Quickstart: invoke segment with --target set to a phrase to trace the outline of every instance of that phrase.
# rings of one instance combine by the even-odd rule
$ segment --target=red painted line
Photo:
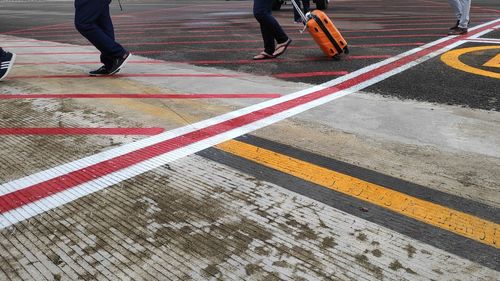
[[[237,77],[241,77],[241,75],[234,75],[212,74],[171,74],[173,73],[168,74],[164,73],[160,74],[154,74],[118,74],[111,76],[103,76],[93,77],[86,74],[79,74],[57,75],[37,75],[15,76],[10,77],[13,79],[53,79],[51,78],[57,79],[62,78],[66,79],[77,78],[101,79],[105,78],[110,79],[122,78],[127,77],[148,77],[152,78],[159,77],[157,78],[166,77],[186,77],[209,78],[220,78]],[[84,64],[81,62],[77,62],[77,64]],[[75,64],[73,63],[67,63],[70,64]],[[97,63],[93,62],[92,64]]]
[[[160,64],[164,63],[191,64],[217,65],[220,64],[242,64],[265,63],[294,63],[308,61],[331,61],[331,59],[321,56],[323,57],[318,57],[298,59],[283,59],[255,60],[251,59],[230,61],[222,60],[204,60],[182,61],[154,61],[150,60],[138,61],[131,61],[127,64]],[[90,77],[93,78],[102,78],[125,77],[238,77],[241,75],[199,74],[160,74],[150,73],[148,74],[119,74],[111,76]],[[60,62],[32,62],[16,63],[16,65],[77,65],[100,64],[96,61],[76,61],[70,62],[62,61]],[[37,75],[27,76],[12,76],[11,78],[23,79],[36,78],[89,78],[89,75],[81,74],[71,74],[67,75],[51,75],[41,76]],[[390,55],[375,55],[355,56],[351,55],[345,57],[345,60],[385,59],[391,57]]]
[[[308,61],[331,61],[333,60],[326,57],[312,57],[314,58],[292,59],[279,59],[257,60],[251,60],[253,59],[245,60],[228,61],[222,60],[206,60],[190,61],[180,62],[178,63],[201,64],[210,64],[214,65],[219,64],[238,64],[261,63],[275,63],[279,62],[284,63],[292,63]],[[390,55],[368,55],[364,56],[346,56],[344,60],[356,60],[361,59],[359,60],[372,59],[385,59],[391,57]]]
[[[387,27],[388,26],[417,26],[415,25],[422,26],[431,25],[433,26],[444,25],[448,26],[449,25],[449,21],[439,21],[437,22],[425,22],[416,24],[414,23],[384,23],[383,25]],[[485,21],[493,20],[497,18],[485,18],[487,19],[482,19]],[[482,21],[477,24],[479,24],[483,23],[483,21]]]
[[[391,43],[369,44],[349,44],[349,47],[389,47],[420,46],[426,44],[423,42],[407,42],[405,43]],[[89,51],[87,52],[16,52],[16,54],[21,55],[76,55],[99,54],[99,51]],[[233,52],[236,50],[233,48],[225,48],[223,49],[212,49],[190,50],[183,50],[184,53],[221,52]],[[133,54],[155,54],[172,52],[172,50],[151,50],[147,51],[133,51]],[[315,44],[310,46],[290,46],[289,49],[319,49]],[[238,48],[238,51],[253,51],[260,50],[263,48]]]
[[[248,94],[244,93],[240,94],[124,94],[112,93],[102,94],[80,93],[74,94],[0,94],[0,99],[59,99],[63,98],[82,99],[116,98],[145,99],[234,99],[257,98],[277,98],[282,96],[281,94],[273,93],[264,93]]]
[[[239,43],[261,43],[263,39],[251,39],[247,40],[214,40],[192,41],[185,41],[163,42],[146,42],[138,43],[135,39],[133,43],[124,43],[124,45],[129,46],[153,46],[158,45],[162,46],[173,45],[188,45],[211,44],[216,44]],[[379,38],[410,38],[433,37],[442,37],[444,34],[402,34],[398,35],[374,35],[356,36],[352,36],[346,37],[346,40],[354,39]],[[52,48],[56,47],[61,48],[68,48],[74,46],[67,46],[55,45],[53,46],[6,46],[3,48]],[[293,39],[296,41],[311,41],[310,37],[303,37]]]
[[[344,34],[366,32],[374,33],[378,33],[400,31],[412,31],[435,30],[441,30],[443,29],[438,27],[426,28],[421,28],[416,27],[412,28],[378,29],[343,30],[342,33]],[[137,36],[125,37],[128,35],[132,35],[145,34],[149,31],[160,29],[165,29],[163,28],[145,28],[142,27],[137,29],[141,31],[132,31],[135,29],[127,29],[127,31],[116,31],[116,36],[120,38],[121,41],[128,40],[137,40]],[[193,35],[173,35],[151,36],[146,37],[149,39],[168,39],[191,38],[205,38],[220,37],[223,35],[217,34],[207,34],[206,32],[200,31],[201,34]],[[59,31],[58,34],[54,34],[54,32],[44,33],[36,33],[37,38],[43,38],[48,37],[52,38],[69,37],[74,37],[79,34],[72,30],[71,32],[63,32]],[[223,37],[249,37],[247,36],[236,34],[227,34]],[[283,27],[291,29],[299,29],[297,25],[288,25],[284,24]],[[233,31],[239,30],[242,31],[248,31],[248,29],[236,29],[234,27],[230,29]]]
[[[251,39],[249,40],[215,40],[193,41],[185,41],[163,42],[126,43],[125,45],[130,46],[139,45],[137,46],[164,45],[182,45],[205,44],[216,44],[239,43],[261,43],[263,39]],[[361,38],[408,38],[431,37],[443,37],[443,34],[403,34],[401,35],[378,35],[356,36],[350,36],[345,39],[347,40]],[[295,38],[294,41],[311,41],[310,37],[302,37],[300,38]]]
[[[39,26],[31,28],[17,30],[13,31],[5,32],[1,32],[0,34],[17,34],[29,31],[36,31],[41,30],[52,27],[58,27],[66,25],[68,23],[60,23],[56,24],[53,24],[49,25]]]
[[[17,55],[81,55],[96,54],[100,54],[100,52],[98,51],[84,51],[80,52],[16,52]],[[134,54],[137,54],[137,52],[134,52]]]
[[[0,128],[0,135],[155,135],[164,132],[164,128]]]
[[[333,72],[317,72],[297,73],[282,73],[273,75],[273,77],[280,78],[298,78],[307,77],[326,76],[340,76],[348,74],[348,72],[346,71],[337,71]]]
[[[143,148],[72,172],[7,194],[0,197],[0,214],[68,189],[131,166],[163,154],[229,131],[252,123],[318,99],[338,92],[360,84],[380,75],[384,74],[432,53],[463,39],[459,37],[453,37],[445,41],[377,68],[328,88],[271,106],[225,121]],[[490,25],[469,33],[469,37],[490,27]]]
[[[346,40],[351,39],[379,38],[411,38],[430,37],[444,37],[444,33],[442,34],[414,34],[394,35],[376,35],[356,36],[350,36],[346,38]]]

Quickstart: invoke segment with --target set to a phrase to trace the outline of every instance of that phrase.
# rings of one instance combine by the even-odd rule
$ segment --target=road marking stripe
[[[318,72],[314,72],[296,73],[283,73],[272,75],[273,77],[280,78],[295,78],[308,77],[329,76],[339,76],[348,74],[348,72],[346,71],[322,71]]]
[[[299,178],[376,205],[434,226],[441,228],[494,247],[500,248],[500,225],[480,218],[433,203],[375,184],[371,183],[294,158],[235,140],[231,140],[215,146],[224,151]]]
[[[49,169],[29,176],[0,185],[0,229],[20,221],[102,189],[191,154],[285,119],[328,102],[350,94],[381,81],[440,54],[464,42],[452,35],[369,66],[318,86],[244,108],[186,126],[148,138]],[[500,19],[472,28],[469,34],[473,35],[484,30],[490,30],[491,26],[498,24]],[[21,218],[18,213],[24,213]]]
[[[463,40],[469,42],[483,43],[496,44],[500,44],[500,39],[491,39],[480,38],[476,39],[473,39]]]
[[[0,128],[0,135],[156,135],[164,132],[165,130],[162,128]]]
[[[0,99],[59,99],[63,98],[82,99],[89,98],[93,99],[98,98],[118,98],[141,99],[235,99],[258,98],[277,98],[282,96],[281,94],[273,93],[265,93],[247,94],[243,93],[239,94],[167,94],[131,94],[109,93],[100,93],[96,94],[92,93],[79,93],[75,94],[10,94],[0,95]]]
[[[227,78],[242,77],[242,75],[236,75],[214,74],[201,74],[179,73],[151,73],[143,74],[137,73],[139,74],[117,74],[110,76],[91,76],[87,74],[79,74],[57,75],[37,75],[15,76],[11,76],[11,79],[62,79],[78,78],[101,79],[106,78],[110,79],[114,79],[120,77],[136,77],[159,78],[166,77],[203,78]],[[153,61],[148,63],[153,64]],[[40,63],[42,65],[46,63]]]
[[[391,43],[369,44],[349,44],[349,48],[362,47],[388,47],[411,46],[420,46],[426,44],[423,42],[405,42],[403,43]],[[16,54],[21,55],[80,55],[97,54],[101,53],[97,51],[85,51],[83,52],[16,52]],[[221,49],[214,49],[192,50],[183,50],[183,52],[197,53],[208,52],[234,52],[234,49],[226,48]],[[134,52],[135,55],[148,54],[166,53],[170,51],[164,49],[162,50],[135,51]],[[308,46],[291,46],[287,48],[292,49],[300,50],[307,49],[316,50],[318,47],[315,45]],[[259,48],[239,48],[238,51],[254,51],[261,50],[260,46]]]
[[[253,64],[258,63],[289,63],[313,61],[331,61],[331,58],[323,57],[313,58],[287,59],[281,59],[255,60],[251,59],[233,60],[209,60],[177,61],[168,61],[168,63],[177,64],[245,64],[249,63]],[[96,61],[54,61],[52,62],[25,62],[17,63],[17,65],[77,65],[100,64]],[[355,56],[351,55],[344,58],[346,60],[384,59],[390,58],[390,55],[361,55]],[[153,74],[121,74],[117,76],[127,75],[128,76],[155,77],[160,77],[174,75],[176,74],[167,74],[161,73],[157,74],[151,73]],[[132,61],[127,64],[164,64],[166,61],[154,60],[140,60]],[[87,75],[64,75],[64,78],[80,78],[79,76],[89,76]],[[44,78],[56,78],[61,76],[48,75],[50,76],[38,76]],[[23,78],[31,78],[36,76],[17,76]]]

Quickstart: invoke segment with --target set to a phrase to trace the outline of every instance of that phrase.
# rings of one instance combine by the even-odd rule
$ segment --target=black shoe
[[[467,28],[463,28],[457,27],[458,28],[449,31],[448,34],[449,35],[462,35],[468,33],[468,29]]]
[[[113,58],[113,62],[112,66],[107,70],[109,71],[108,75],[112,75],[118,73],[125,65],[132,55],[127,51],[126,52],[123,56],[119,57]]]
[[[457,20],[456,24],[452,27],[449,28],[449,30],[454,30],[458,28],[459,26],[460,20]],[[467,24],[468,27],[470,24],[470,19]]]
[[[0,81],[4,79],[7,76],[13,65],[16,57],[16,54],[8,52],[6,52],[1,56],[0,57]]]
[[[106,66],[102,65],[99,69],[91,71],[89,73],[90,76],[100,76],[109,75],[109,71],[106,67]]]

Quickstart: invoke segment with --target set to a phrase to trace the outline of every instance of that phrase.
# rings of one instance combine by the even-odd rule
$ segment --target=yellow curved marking
[[[484,70],[474,67],[468,65],[460,61],[459,57],[464,54],[477,51],[489,50],[494,49],[499,49],[500,51],[500,46],[479,46],[477,47],[473,47],[458,49],[447,52],[441,56],[441,60],[446,64],[456,69],[475,74],[489,77],[494,78],[500,79],[500,73]]]
[[[235,140],[231,140],[215,146],[222,150],[257,163],[336,191],[379,206],[413,219],[441,228],[496,248],[500,248],[500,225],[496,223],[440,205],[427,201],[372,183],[291,157]]]
[[[495,67],[500,68],[500,53],[498,54],[493,58],[484,64],[483,66],[491,67]]]

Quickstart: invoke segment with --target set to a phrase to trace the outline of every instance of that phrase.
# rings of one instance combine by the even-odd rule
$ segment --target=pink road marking
[[[238,94],[132,94],[110,93],[102,93],[98,94],[88,93],[76,93],[74,94],[4,94],[0,94],[0,99],[54,99],[69,98],[76,99],[74,98],[83,99],[88,98],[92,99],[99,98],[119,98],[142,99],[229,99],[264,98],[277,98],[282,96],[281,94],[273,93],[262,93],[248,94],[244,93]]]
[[[15,76],[11,76],[11,79],[50,79],[54,78],[56,79],[63,78],[67,79],[74,78],[104,79],[105,78],[109,79],[113,79],[127,77],[147,77],[152,78],[159,77],[157,78],[166,77],[186,77],[209,78],[220,78],[237,77],[241,77],[241,75],[235,75],[213,74],[186,74],[178,73],[180,74],[166,73],[160,73],[156,74],[152,73],[148,73],[146,74],[118,74],[111,76],[101,76],[93,77],[86,74],[79,74],[57,75],[37,75]],[[79,62],[77,63],[66,63],[69,64],[97,64],[97,62]],[[149,63],[152,64],[152,62]]]
[[[128,46],[158,46],[181,45],[188,45],[211,44],[216,44],[239,43],[261,43],[263,39],[248,39],[246,40],[214,40],[192,41],[181,41],[165,42],[161,42],[125,43],[124,44]],[[398,35],[374,35],[354,36],[350,36],[346,38],[346,40],[357,39],[384,38],[411,38],[434,37],[442,37],[444,34],[402,34]],[[53,47],[62,48],[68,48],[73,47],[68,45],[39,46],[28,46],[4,46],[4,48],[55,48]],[[303,37],[293,39],[296,41],[311,41],[311,38],[305,36]]]
[[[9,211],[79,185],[118,171],[155,157],[187,146],[230,131],[279,114],[325,97],[330,96],[359,85],[370,80],[387,74],[433,53],[444,49],[449,46],[458,42],[464,38],[451,37],[436,44],[399,58],[384,65],[369,69],[330,87],[319,90],[272,105],[255,110],[237,117],[198,129],[127,153],[83,168],[6,194],[0,197],[0,213],[5,213]],[[468,36],[472,36],[491,27],[491,24],[470,32]]]
[[[0,135],[147,135],[149,136],[159,134],[165,131],[163,128],[0,128]]]
[[[403,43],[387,43],[365,44],[349,44],[349,47],[395,47],[416,46],[420,46],[426,44],[423,42],[407,42]],[[99,51],[89,51],[87,52],[16,52],[16,54],[21,55],[76,55],[99,54]],[[214,49],[192,50],[184,50],[183,52],[195,53],[208,52],[234,52],[234,49],[228,48],[223,49]],[[166,53],[172,50],[150,50],[148,51],[134,51],[133,54],[151,54]],[[290,46],[289,49],[319,49],[316,45],[312,46]],[[250,51],[261,50],[261,48],[239,48],[238,51]]]
[[[133,61],[128,62],[128,64],[156,64],[167,63],[190,64],[210,64],[214,65],[221,64],[239,64],[262,63],[292,63],[308,61],[331,61],[331,59],[324,57],[312,57],[314,58],[292,59],[284,59],[260,60],[251,60],[253,59],[229,61],[223,60],[208,60],[182,61],[157,61],[153,60]],[[151,73],[149,74],[122,74],[114,75],[111,77],[237,77],[237,75],[200,74],[160,74]],[[100,64],[96,61],[74,61],[72,62],[63,61],[59,62],[33,62],[15,63],[18,65],[60,65],[64,64],[69,65],[77,65]],[[42,76],[38,75],[24,76],[12,76],[11,78],[23,79],[34,78],[89,78],[89,75],[77,74],[71,74],[67,75],[50,75]],[[349,55],[343,59],[348,60],[384,59],[392,56],[389,55],[376,55],[354,56]],[[94,78],[110,78],[110,76],[101,76],[99,77],[91,77]]]
[[[325,76],[339,76],[348,74],[348,72],[346,71],[335,71],[331,72],[317,72],[297,73],[282,73],[273,75],[273,77],[280,78],[295,78],[306,77]]]
[[[415,27],[413,28],[406,28],[384,29],[372,29],[350,30],[343,30],[342,33],[344,34],[366,32],[375,33],[379,33],[399,31],[413,31],[436,30],[442,30],[442,28],[436,27],[429,28],[423,27],[424,28]],[[137,29],[138,31],[133,31],[136,29],[127,29],[127,31],[117,31],[115,35],[121,39],[119,40],[127,40],[131,39],[133,40],[137,39],[137,36],[133,37],[126,37],[124,36],[129,35],[146,34],[146,31],[150,31],[158,29],[165,29],[163,28],[152,28],[142,27]],[[220,37],[223,35],[212,34],[208,34],[200,31],[201,34],[195,35],[174,35],[152,36],[154,37],[147,36],[148,39],[167,39],[190,38],[203,38]],[[48,37],[52,38],[67,37],[74,37],[79,34],[74,31],[70,31],[66,32],[60,31],[56,33],[52,32],[48,32],[47,34],[39,32],[35,33],[37,37]],[[223,37],[243,37],[242,35],[232,34],[227,34]],[[284,27],[289,28],[297,28],[297,25],[286,25],[285,23]],[[242,29],[232,28],[231,31],[241,30],[242,31],[248,31],[248,29]]]

